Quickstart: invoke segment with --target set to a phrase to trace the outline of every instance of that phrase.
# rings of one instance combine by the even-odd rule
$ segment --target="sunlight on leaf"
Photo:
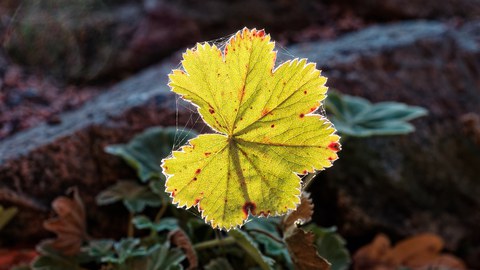
[[[407,122],[413,119],[427,115],[427,110],[421,107],[413,106],[409,106],[405,104],[396,102],[381,102],[372,104],[371,102],[363,98],[346,95],[341,94],[337,92],[331,92],[328,97],[325,104],[328,112],[332,114],[331,120],[340,134],[358,137],[363,137],[383,135],[394,135],[405,134],[415,131],[414,126]]]
[[[215,228],[229,229],[243,224],[250,214],[254,216],[282,215],[296,208],[300,201],[301,182],[298,175],[330,167],[340,149],[339,140],[331,123],[320,115],[314,113],[320,105],[326,94],[326,78],[321,76],[319,70],[305,59],[296,59],[288,61],[275,68],[276,54],[273,43],[263,30],[250,30],[245,28],[234,35],[227,43],[223,51],[209,43],[200,44],[183,54],[182,69],[175,70],[169,75],[171,89],[196,106],[204,121],[219,133],[200,135],[162,162],[163,172],[167,175],[166,189],[178,206],[188,208],[196,206],[200,209],[203,218]]]

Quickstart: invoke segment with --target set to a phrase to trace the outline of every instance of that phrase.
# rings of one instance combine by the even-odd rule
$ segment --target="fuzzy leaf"
[[[394,135],[410,133],[415,130],[414,126],[407,122],[427,114],[427,112],[424,108],[415,106],[409,106],[402,103],[394,102],[382,102],[373,104],[367,100],[363,98],[340,94],[336,92],[330,93],[326,101],[326,110],[332,114],[331,119],[338,131],[343,134],[358,137],[364,137],[380,135]]]
[[[174,218],[164,218],[157,222],[152,222],[148,217],[141,215],[143,216],[137,216],[133,219],[133,223],[137,229],[150,229],[158,232],[166,230],[171,231],[179,229],[178,220]]]
[[[257,262],[260,267],[264,270],[268,270],[273,269],[272,266],[274,262],[271,258],[264,256],[260,251],[257,244],[253,240],[248,234],[240,230],[233,230],[229,232],[229,235],[235,238],[237,244],[241,246],[249,256]]]
[[[160,195],[154,193],[150,190],[148,186],[140,185],[132,181],[118,181],[116,184],[101,192],[96,198],[97,204],[101,205],[105,205],[114,203],[120,201],[122,201],[129,211],[133,213],[137,213],[142,211],[147,206],[157,207],[162,204],[162,200]]]
[[[243,224],[250,214],[256,216],[281,215],[295,208],[300,201],[300,179],[296,174],[303,174],[330,167],[337,156],[339,138],[330,122],[321,116],[313,113],[321,104],[327,90],[325,86],[326,78],[321,76],[319,70],[305,59],[287,61],[274,69],[276,54],[273,43],[263,30],[250,30],[245,28],[233,36],[227,43],[223,52],[213,44],[200,44],[184,53],[182,62],[183,70],[175,70],[169,75],[171,89],[195,105],[206,123],[219,133],[200,135],[162,162],[163,172],[167,175],[166,189],[178,206],[188,208],[196,206],[201,210],[203,218],[215,228],[229,229]]]
[[[160,166],[161,160],[169,155],[173,149],[184,144],[189,139],[193,138],[196,134],[194,131],[182,131],[172,127],[165,128],[159,127],[153,127],[134,137],[128,144],[110,145],[105,148],[106,152],[123,158],[126,162],[136,170],[139,178],[144,182],[153,179],[164,179]]]

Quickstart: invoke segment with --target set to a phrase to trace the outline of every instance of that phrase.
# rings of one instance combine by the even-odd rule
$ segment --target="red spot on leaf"
[[[174,191],[172,191],[171,196],[174,197],[175,197],[177,190],[178,189],[174,189]]]
[[[213,114],[215,113],[214,109],[210,108],[209,111],[212,115]]]
[[[307,92],[308,91],[304,90],[304,94],[307,94]]]
[[[299,116],[301,118],[303,118],[305,116],[302,112]]]
[[[328,161],[329,160],[331,161],[335,159],[332,157],[328,157]]]
[[[260,211],[259,216],[268,217],[270,215],[271,211],[269,210],[267,211]]]
[[[252,202],[247,202],[243,205],[242,210],[244,214],[245,218],[249,216],[248,215],[250,212],[252,215],[256,215],[255,208],[256,210],[256,204]]]
[[[328,146],[329,149],[335,152],[339,151],[340,149],[340,145],[336,142],[331,142]]]
[[[197,177],[195,177],[191,180],[196,181],[197,179]]]
[[[271,128],[274,128],[276,126],[273,124],[272,123]]]
[[[197,205],[199,203],[200,199],[198,198],[196,198],[194,202],[194,205]]]
[[[307,170],[303,170],[303,172],[302,172],[304,175],[308,173],[308,171]]]
[[[211,155],[211,152],[206,152],[203,154],[207,157]]]
[[[270,111],[266,108],[265,107],[262,111],[261,115],[262,117],[268,114],[269,112]]]
[[[317,108],[314,107],[310,108],[310,112],[314,112],[316,109]]]
[[[201,171],[201,169],[199,167],[195,172],[195,174],[199,174]]]

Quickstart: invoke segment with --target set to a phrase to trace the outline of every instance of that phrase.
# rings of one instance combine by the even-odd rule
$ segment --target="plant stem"
[[[308,173],[303,179],[304,185],[303,190],[308,191],[308,190],[313,182],[312,180],[313,180],[316,175],[316,172],[312,173]]]
[[[128,228],[127,235],[129,238],[134,236],[134,228],[133,224],[132,220],[133,222],[134,213],[130,212],[129,215]]]
[[[236,242],[235,238],[234,238],[230,236],[222,239],[215,239],[199,243],[194,245],[194,249],[198,251],[199,250],[206,249],[218,246],[227,245],[228,245],[232,244]]]
[[[275,241],[281,244],[285,244],[282,240],[271,234],[265,231],[257,229],[249,229],[248,231],[254,232],[256,233],[260,233],[265,235]]]
[[[161,199],[162,201],[162,205],[160,209],[155,218],[155,222],[161,221],[160,220],[161,218],[167,209],[168,205],[168,204],[162,197]]]

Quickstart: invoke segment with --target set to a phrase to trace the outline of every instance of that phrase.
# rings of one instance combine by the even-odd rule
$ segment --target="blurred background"
[[[373,102],[394,101],[425,108],[429,114],[413,121],[415,132],[393,136],[345,136],[340,158],[333,167],[320,174],[312,186],[312,196],[315,206],[314,221],[323,226],[336,226],[352,253],[372,240],[377,233],[386,233],[393,241],[424,232],[436,233],[445,240],[445,249],[459,257],[472,269],[480,269],[480,92],[480,0],[249,0],[243,1],[207,0],[0,0],[0,201],[1,205],[18,207],[19,213],[0,233],[0,247],[29,247],[49,234],[39,225],[49,214],[51,200],[75,184],[84,195],[93,235],[115,235],[119,230],[109,229],[112,223],[125,217],[110,217],[105,209],[98,209],[94,202],[94,194],[119,179],[133,174],[120,160],[110,158],[103,150],[106,145],[125,142],[144,129],[155,125],[197,128],[202,125],[189,109],[178,105],[177,99],[168,93],[166,74],[179,65],[181,50],[207,40],[221,46],[234,33],[244,27],[263,29],[276,41],[280,61],[294,57],[306,57],[317,65],[329,79],[328,86],[340,93],[361,97]]]

